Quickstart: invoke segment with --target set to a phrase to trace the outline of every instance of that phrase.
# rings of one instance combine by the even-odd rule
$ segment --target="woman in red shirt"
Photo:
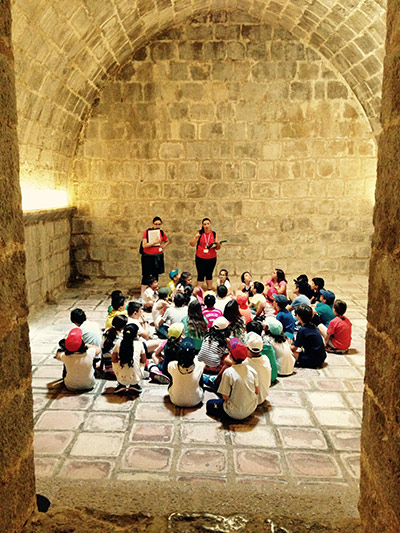
[[[142,294],[147,287],[151,276],[158,280],[158,275],[164,273],[164,259],[163,250],[170,242],[165,234],[161,229],[162,221],[160,217],[154,217],[152,223],[152,227],[145,230],[142,238],[141,253],[142,274],[141,291]],[[151,234],[151,232],[157,230],[159,231],[157,233]],[[153,238],[154,234],[157,238]]]
[[[217,257],[216,250],[220,249],[221,245],[215,232],[211,230],[211,220],[205,217],[202,221],[202,230],[197,231],[190,242],[191,246],[196,247],[196,252],[195,261],[197,272],[198,285],[200,285],[206,280],[207,289],[212,291],[212,279]]]

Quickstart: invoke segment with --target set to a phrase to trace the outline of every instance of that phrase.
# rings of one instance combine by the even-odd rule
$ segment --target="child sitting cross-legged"
[[[301,304],[296,309],[296,315],[301,325],[293,345],[292,350],[293,354],[296,359],[296,365],[298,366],[310,368],[321,368],[326,358],[326,353],[323,338],[316,326],[312,323],[313,311],[309,305]]]
[[[248,350],[248,357],[244,363],[250,366],[257,372],[259,385],[258,396],[258,405],[261,405],[267,398],[271,381],[271,367],[270,362],[267,356],[262,354],[263,345],[263,341],[261,336],[254,332],[251,332],[246,335],[246,343]]]
[[[229,334],[229,321],[222,316],[214,321],[213,326],[209,329],[204,338],[198,357],[199,361],[204,362],[206,366],[205,373],[218,374],[222,367],[223,361],[228,352],[226,339]]]
[[[275,382],[277,378],[278,372],[278,366],[276,360],[275,353],[270,340],[269,336],[264,334],[264,328],[267,328],[258,320],[253,320],[246,325],[246,340],[248,335],[252,332],[256,333],[262,337],[263,343],[263,347],[261,353],[267,356],[270,362],[271,370],[271,384]]]
[[[108,328],[112,326],[112,321],[115,316],[122,314],[127,315],[127,313],[125,309],[125,297],[121,295],[116,295],[116,296],[112,298],[111,305],[112,308],[108,315],[105,326],[105,328]]]
[[[187,337],[182,340],[179,346],[177,354],[178,361],[171,361],[168,365],[168,371],[171,377],[171,383],[168,389],[171,402],[180,407],[193,407],[198,405],[203,401],[204,395],[204,391],[202,387],[202,375],[205,364],[198,361],[195,355],[196,351],[194,345],[193,338]]]
[[[283,331],[289,339],[293,339],[294,335],[295,324],[295,320],[291,312],[287,308],[289,301],[285,295],[281,294],[275,294],[274,297],[274,301],[273,305],[276,312],[277,310],[276,319],[281,322],[283,327]]]
[[[278,368],[278,376],[288,376],[292,374],[296,360],[292,353],[291,344],[288,338],[283,333],[283,326],[281,322],[274,318],[269,318],[266,322],[266,335],[269,339],[274,351]]]
[[[203,315],[207,322],[209,328],[213,326],[214,320],[222,315],[222,311],[214,306],[216,301],[214,294],[206,294],[204,298],[204,307],[202,311]]]
[[[320,292],[320,300],[316,304],[315,309],[321,319],[322,324],[327,328],[329,325],[329,323],[336,317],[332,308],[335,298],[335,294],[331,291],[326,290],[322,289]]]
[[[157,350],[152,355],[152,359],[148,361],[146,368],[150,375],[150,379],[155,382],[162,384],[170,384],[170,376],[168,370],[169,363],[178,359],[178,352],[184,328],[182,321],[169,325],[168,334],[168,340],[161,343]]]
[[[135,324],[129,324],[123,329],[122,340],[118,340],[113,350],[112,357],[112,364],[114,373],[119,383],[113,392],[117,393],[128,390],[138,393],[142,393],[142,389],[139,384],[143,376],[142,368],[146,362],[146,354],[142,343],[137,337],[139,327]]]
[[[244,319],[246,324],[250,322],[252,319],[250,308],[248,304],[248,299],[247,295],[243,293],[239,293],[236,297],[236,300],[239,305],[239,311],[241,315]]]
[[[336,300],[333,306],[333,310],[335,317],[329,324],[325,340],[325,344],[327,351],[335,353],[346,353],[351,343],[351,337],[352,325],[349,319],[344,316],[347,309],[347,304],[341,300]]]
[[[148,281],[148,285],[144,292],[142,296],[143,302],[143,306],[144,310],[151,311],[153,306],[158,298],[158,281],[154,276],[150,276]]]
[[[252,414],[258,406],[258,377],[257,373],[251,366],[242,364],[247,357],[248,351],[246,345],[237,338],[232,338],[229,342],[229,348],[232,365],[223,372],[220,384],[218,388],[218,394],[222,395],[222,399],[209,400],[206,405],[206,411],[208,415],[219,418],[229,417],[236,420],[243,420]]]
[[[116,315],[113,319],[111,327],[106,329],[103,334],[102,350],[101,361],[100,369],[107,373],[113,374],[112,363],[112,353],[115,345],[117,341],[122,339],[122,332],[128,321],[128,316],[121,314],[120,315]]]
[[[252,296],[249,298],[250,306],[252,313],[257,317],[263,317],[266,307],[266,299],[263,293],[264,291],[264,286],[261,282],[255,281],[251,289]]]

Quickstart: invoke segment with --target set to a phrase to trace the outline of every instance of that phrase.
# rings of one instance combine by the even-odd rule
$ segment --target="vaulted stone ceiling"
[[[182,21],[211,11],[223,9],[240,10],[261,21],[289,31],[301,41],[311,46],[331,62],[332,66],[341,74],[362,105],[373,129],[378,132],[385,31],[386,0],[102,0],[14,0],[12,7],[19,123],[20,154],[22,174],[26,179],[35,167],[35,173],[42,173],[41,180],[50,170],[55,183],[63,181],[76,149],[82,125],[98,91],[141,46],[159,33]]]

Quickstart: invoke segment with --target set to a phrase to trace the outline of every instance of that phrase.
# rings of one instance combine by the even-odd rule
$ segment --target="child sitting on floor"
[[[329,324],[335,317],[335,315],[332,309],[333,304],[335,299],[335,295],[332,291],[328,291],[323,289],[320,292],[320,300],[316,304],[315,309],[321,319],[322,324],[327,328]]]
[[[255,281],[251,289],[252,296],[249,299],[251,311],[254,316],[258,317],[262,317],[264,314],[266,306],[266,299],[263,293],[264,291],[264,286],[261,282]]]
[[[142,393],[142,389],[139,384],[143,376],[142,367],[146,362],[146,354],[142,342],[137,338],[138,328],[137,324],[129,324],[123,329],[122,340],[118,340],[114,347],[112,355],[112,364],[114,373],[119,383],[113,392],[117,393],[128,390],[138,393]]]
[[[170,383],[170,376],[168,370],[168,365],[170,362],[178,359],[178,350],[182,337],[184,326],[180,321],[171,325],[168,330],[168,340],[161,343],[152,356],[152,360],[148,361],[147,368],[150,374],[150,378],[154,381],[162,384],[166,384]]]
[[[214,417],[223,418],[227,416],[236,420],[243,420],[252,414],[258,406],[258,378],[257,373],[251,366],[241,364],[247,357],[248,351],[246,345],[237,338],[232,338],[229,342],[229,349],[233,364],[224,371],[222,375],[221,382],[218,389],[218,394],[222,395],[222,399],[209,400],[206,405],[206,410],[207,414]]]
[[[179,345],[178,354],[178,360],[168,363],[168,371],[171,377],[171,384],[168,389],[171,402],[180,407],[193,407],[198,405],[203,401],[204,395],[204,391],[202,387],[202,373],[205,365],[197,360],[194,353],[196,353],[193,341],[190,337],[185,337]]]
[[[106,322],[105,327],[106,329],[111,327],[113,318],[118,315],[121,314],[127,315],[127,313],[125,309],[125,297],[121,295],[112,299],[112,309],[109,313]]]
[[[346,353],[351,343],[352,324],[348,318],[344,316],[347,309],[347,304],[341,300],[336,300],[333,306],[333,310],[335,317],[329,324],[325,340],[325,345],[328,351],[336,353]]]
[[[261,354],[267,356],[270,362],[271,370],[271,385],[276,381],[278,373],[278,366],[276,360],[275,353],[270,341],[269,337],[264,333],[264,328],[262,323],[257,320],[253,320],[246,325],[246,340],[248,335],[252,332],[254,332],[261,336],[263,341],[263,346]]]
[[[236,301],[238,302],[239,306],[239,311],[241,315],[244,319],[246,324],[250,322],[252,319],[250,308],[248,304],[248,296],[243,293],[239,293],[236,297]]]
[[[293,354],[296,359],[296,365],[298,366],[310,368],[321,368],[326,358],[326,353],[323,339],[321,334],[315,325],[311,322],[313,317],[313,310],[309,305],[301,304],[296,309],[296,315],[301,325],[296,337],[292,350]]]
[[[229,333],[229,321],[222,316],[214,321],[213,326],[209,329],[204,338],[202,346],[198,355],[198,360],[204,362],[206,366],[205,371],[207,373],[211,373],[218,374],[222,367],[222,363],[228,352],[226,338]]]
[[[153,306],[152,311],[152,315],[153,323],[156,329],[159,327],[161,318],[165,312],[170,306],[168,299],[167,299],[170,293],[168,287],[161,287],[159,290],[159,298],[157,302]]]
[[[267,398],[271,381],[271,366],[268,357],[262,354],[263,345],[263,341],[261,336],[254,332],[250,332],[246,337],[246,343],[248,350],[248,357],[244,363],[252,367],[257,372],[259,385],[258,398],[258,405],[261,405]]]
[[[172,297],[173,294],[175,290],[179,277],[179,271],[180,270],[176,269],[169,272],[169,276],[170,280],[168,283],[168,287],[169,291],[168,293],[168,297]]]
[[[285,295],[281,294],[275,294],[274,297],[274,308],[277,312],[276,319],[281,322],[283,327],[283,331],[289,339],[293,339],[294,335],[295,324],[295,320],[291,312],[287,308],[289,301]]]
[[[283,333],[283,326],[281,322],[274,318],[268,318],[267,325],[266,334],[269,338],[274,351],[278,368],[278,376],[288,376],[292,374],[296,360],[292,353],[290,341]]]
[[[219,276],[217,280],[217,287],[221,285],[224,285],[227,289],[227,294],[230,295],[232,294],[231,284],[228,275],[229,275],[227,270],[225,269],[221,269],[219,273]]]
[[[121,340],[121,335],[124,328],[127,325],[128,319],[126,315],[121,314],[115,316],[112,322],[112,326],[104,331],[103,336],[102,350],[101,363],[100,369],[107,373],[113,373],[112,366],[112,353],[117,340]]]
[[[218,309],[223,313],[225,308],[226,304],[232,299],[231,296],[228,296],[228,290],[225,285],[219,285],[217,289],[217,296],[215,306]]]
[[[152,276],[149,276],[148,286],[145,290],[142,296],[143,302],[143,308],[147,311],[151,311],[153,306],[158,298],[158,280]]]
[[[222,311],[214,306],[216,301],[214,294],[206,294],[204,298],[204,307],[202,311],[203,315],[207,322],[208,328],[212,327],[214,322],[216,318],[222,316]]]
[[[323,278],[319,277],[315,277],[314,279],[313,277],[310,286],[312,292],[310,293],[312,294],[310,298],[311,304],[314,304],[320,301],[321,290],[324,289],[324,284],[325,282]]]

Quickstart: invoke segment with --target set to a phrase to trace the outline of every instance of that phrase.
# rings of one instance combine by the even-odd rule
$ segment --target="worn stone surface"
[[[0,464],[0,531],[19,531],[35,509],[35,488],[33,458],[33,425],[30,356],[24,271],[25,267],[24,240],[19,178],[16,99],[15,92],[13,51],[11,44],[11,24],[10,1],[0,3],[0,64],[2,81],[0,87],[0,277],[0,314],[1,318],[0,339],[0,440],[1,459]]]

